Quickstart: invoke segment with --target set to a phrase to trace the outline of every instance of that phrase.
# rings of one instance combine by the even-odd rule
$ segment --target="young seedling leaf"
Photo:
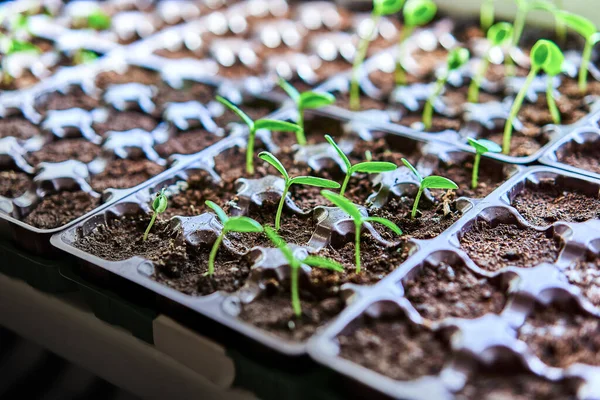
[[[163,188],[153,201],[152,204],[152,208],[154,212],[158,213],[162,213],[166,210],[168,205],[168,201],[167,197],[164,192],[165,192],[165,189]]]
[[[339,263],[333,260],[328,259],[323,257],[309,255],[302,260],[303,263],[312,267],[316,267],[324,269],[332,270],[338,272],[344,272],[344,267]]]
[[[284,79],[280,77],[279,80],[279,85],[288,95],[295,103],[298,103],[300,99],[300,94],[298,90]]]
[[[262,232],[263,228],[260,223],[250,218],[244,216],[230,217],[225,224],[224,230],[231,231],[243,233]]]
[[[439,176],[426,176],[421,183],[421,187],[425,189],[456,189],[459,187],[454,182],[446,178]]]
[[[396,165],[390,162],[370,161],[366,161],[368,162],[363,162],[356,164],[350,168],[351,173],[359,172],[360,173],[378,173],[392,171],[398,167]]]
[[[99,9],[87,16],[87,26],[92,29],[97,30],[106,30],[110,28],[111,24],[111,17],[102,10]]]
[[[560,74],[563,70],[564,56],[562,52],[558,46],[551,41],[549,45],[550,57],[548,61],[543,68],[546,74],[552,77]]]
[[[398,235],[402,235],[402,231],[396,224],[389,220],[384,218],[378,217],[368,217],[363,220],[366,222],[373,222],[381,224],[388,228]]]
[[[477,153],[482,154],[489,152],[498,153],[502,151],[502,148],[496,143],[486,139],[480,139],[478,140],[470,138],[467,138],[469,144],[475,149]]]
[[[260,129],[264,129],[272,131],[287,132],[296,132],[302,129],[296,124],[289,122],[277,120],[265,119],[260,119],[255,122],[254,126],[256,130]]]
[[[593,35],[597,32],[595,24],[590,20],[582,16],[565,11],[560,11],[555,15],[561,20],[570,28],[578,33],[582,36],[587,40]]]
[[[402,161],[405,166],[410,169],[412,173],[416,176],[420,183],[421,182],[424,180],[420,174],[416,169],[416,168],[412,166],[412,165],[409,161],[404,158],[402,158]]]
[[[447,62],[448,70],[452,71],[456,70],[465,64],[469,59],[470,55],[469,51],[465,48],[458,48],[451,51],[448,56]]]
[[[408,0],[403,10],[404,22],[409,26],[423,26],[430,22],[434,17],[437,11],[437,5],[431,0]]]
[[[286,181],[290,178],[285,168],[281,162],[271,153],[269,152],[264,151],[262,152],[257,156],[267,162],[280,172],[279,173],[283,176]]]
[[[542,69],[550,60],[552,55],[550,45],[551,42],[549,40],[541,39],[536,42],[531,51],[530,57],[531,59],[532,67],[539,69]]]
[[[302,109],[315,109],[327,106],[332,104],[335,102],[335,98],[332,94],[324,92],[322,93],[318,92],[308,91],[300,94],[299,102]]]
[[[340,195],[327,190],[324,190],[320,193],[328,200],[351,216],[355,221],[362,221],[363,217],[356,205],[354,205],[351,201]]]
[[[10,40],[7,52],[8,55],[21,52],[31,52],[40,53],[41,51],[39,47],[29,42],[14,39]]]
[[[276,247],[281,250],[284,255],[290,264],[292,266],[295,262],[295,258],[293,253],[287,244],[277,233],[274,229],[269,226],[265,226],[264,231],[267,236]]]
[[[213,210],[221,222],[221,223],[225,224],[229,219],[229,218],[221,207],[220,207],[215,203],[209,200],[206,200],[205,203],[207,206]]]
[[[336,143],[330,135],[325,135],[325,138],[335,150],[343,161],[347,171],[351,170],[351,164],[349,160],[346,155]]]
[[[374,4],[373,12],[375,15],[382,16],[391,15],[399,12],[404,4],[404,0],[373,0],[373,6]]]
[[[513,27],[511,23],[505,22],[499,22],[490,27],[487,34],[487,38],[490,43],[494,46],[500,46],[508,42],[512,38],[513,32]]]
[[[303,176],[299,176],[291,179],[289,184],[298,184],[319,187],[336,189],[340,187],[339,183],[326,179],[317,177]]]
[[[254,127],[254,123],[250,117],[239,108],[228,100],[222,97],[217,95],[216,97],[217,101],[218,101],[229,109],[237,115],[249,128],[249,129],[253,129]]]

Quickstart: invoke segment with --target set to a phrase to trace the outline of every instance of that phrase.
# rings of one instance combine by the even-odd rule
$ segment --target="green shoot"
[[[600,40],[600,36],[594,23],[587,18],[564,11],[557,12],[557,17],[567,26],[582,36],[585,40],[585,44],[579,71],[579,88],[582,94],[585,94],[587,90],[587,79],[588,69],[594,45]]]
[[[415,218],[417,213],[418,207],[419,202],[422,194],[425,189],[457,189],[458,187],[454,182],[446,178],[438,176],[427,176],[424,179],[416,169],[410,162],[403,158],[402,161],[405,166],[410,169],[412,173],[416,176],[419,182],[419,189],[414,202],[411,214],[411,218]]]
[[[471,185],[472,189],[476,189],[478,185],[478,181],[479,169],[481,157],[484,153],[491,152],[498,153],[502,151],[502,148],[497,144],[489,140],[483,139],[478,140],[470,138],[468,138],[468,143],[474,148],[476,152],[474,162],[472,174],[472,181]]]
[[[98,9],[93,12],[87,16],[87,27],[96,30],[106,30],[110,28],[111,24],[111,17],[102,10]]]
[[[490,53],[496,48],[500,47],[509,41],[512,36],[513,28],[510,23],[502,22],[492,25],[487,32],[487,39],[490,43],[491,47],[483,58],[479,70],[472,80],[468,90],[468,101],[472,103],[477,103],[479,100],[479,92],[481,83],[489,67],[490,61]]]
[[[567,26],[564,21],[560,18],[558,14],[562,11],[563,5],[563,0],[554,0],[556,12],[555,11],[556,29],[556,34],[558,42],[563,46],[566,44],[567,36]]]
[[[279,80],[280,86],[296,104],[298,115],[298,119],[297,123],[301,130],[296,131],[296,138],[299,145],[306,145],[306,140],[304,128],[304,111],[307,109],[315,109],[324,107],[333,104],[335,101],[335,97],[329,93],[321,93],[310,91],[301,93],[286,81],[281,78]]]
[[[222,208],[210,200],[208,200],[204,203],[213,210],[222,224],[223,226],[220,234],[215,241],[212,248],[209,256],[208,269],[205,275],[211,276],[214,274],[215,266],[215,260],[217,252],[224,238],[229,232],[252,233],[262,232],[263,228],[260,223],[250,218],[244,216],[228,217]]]
[[[94,61],[98,58],[98,55],[94,51],[82,49],[78,49],[75,53],[73,57],[73,61],[76,65],[88,63]]]
[[[290,286],[292,307],[296,317],[300,317],[302,312],[299,294],[299,270],[302,264],[304,264],[315,267],[332,270],[338,272],[344,272],[343,266],[335,261],[322,257],[309,255],[303,259],[297,258],[292,250],[283,239],[279,236],[275,230],[268,226],[265,227],[265,232],[267,236],[272,242],[283,254],[289,263],[291,268],[290,275]]]
[[[225,106],[236,114],[249,128],[249,133],[246,151],[246,170],[248,174],[254,174],[254,169],[253,162],[256,131],[260,129],[265,129],[273,131],[296,132],[296,133],[302,130],[298,125],[289,122],[269,119],[261,119],[254,121],[244,112],[228,100],[220,96],[216,96],[216,99]]]
[[[294,184],[298,184],[326,188],[338,188],[340,187],[339,183],[322,178],[306,176],[299,176],[291,178],[282,163],[272,154],[266,151],[259,153],[258,157],[267,162],[275,168],[282,176],[285,182],[284,190],[281,197],[278,207],[275,220],[275,229],[279,231],[281,217],[286,197],[290,187]]]
[[[510,146],[514,120],[517,116],[523,103],[525,96],[535,77],[541,69],[549,75],[548,79],[551,80],[551,75],[555,75],[561,71],[564,58],[561,51],[555,43],[549,40],[541,39],[536,42],[532,49],[530,54],[531,64],[531,69],[525,83],[519,92],[514,101],[505,125],[503,140],[503,153],[508,154],[510,150]],[[553,101],[551,82],[550,81],[547,93],[551,113],[555,113],[559,116],[557,108],[553,111],[552,107]],[[553,115],[553,118],[557,117]]]
[[[361,39],[353,63],[350,91],[350,108],[353,110],[360,110],[359,75],[360,67],[364,60],[367,54],[369,44],[372,39],[378,24],[382,16],[390,15],[399,12],[404,4],[404,0],[373,0],[373,9],[371,15],[371,28],[367,36]]]
[[[418,26],[422,26],[428,24],[434,17],[437,11],[437,5],[431,0],[408,0],[403,10],[404,21],[404,25],[401,31],[398,44],[398,53],[396,61],[395,78],[396,85],[406,85],[407,81],[406,74],[402,66],[401,61],[404,56],[403,51],[403,43],[413,32]]]
[[[487,32],[493,23],[495,18],[495,13],[494,0],[483,0],[480,10],[480,24],[482,32]]]
[[[391,171],[395,170],[397,166],[391,162],[367,161],[352,165],[346,155],[336,143],[330,135],[325,135],[326,139],[339,155],[346,167],[346,174],[340,191],[340,195],[343,196],[351,177],[354,173],[367,173],[367,174]]]
[[[149,233],[159,213],[163,213],[167,209],[168,205],[168,199],[165,193],[164,187],[157,195],[153,201],[151,205],[153,212],[151,219],[147,227],[143,236],[143,241],[146,241]]]
[[[467,62],[470,56],[469,51],[464,48],[458,48],[451,51],[448,56],[447,63],[447,67],[443,74],[438,79],[433,92],[429,97],[425,105],[423,113],[423,122],[426,130],[431,129],[433,116],[433,102],[438,98],[446,84],[450,72],[459,68]]]
[[[361,273],[360,241],[361,228],[365,222],[372,222],[381,224],[388,228],[398,235],[402,234],[401,229],[395,224],[387,219],[379,217],[367,217],[363,216],[357,206],[351,202],[351,201],[340,195],[327,190],[324,190],[320,193],[331,202],[349,215],[353,219],[355,226],[355,255],[356,273]]]

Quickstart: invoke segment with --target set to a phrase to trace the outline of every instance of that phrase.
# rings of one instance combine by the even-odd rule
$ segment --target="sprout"
[[[151,205],[153,212],[153,214],[149,223],[148,227],[147,227],[143,236],[143,241],[146,241],[149,233],[156,219],[158,214],[163,213],[167,209],[168,205],[168,200],[165,194],[165,189],[163,188],[156,196]]]
[[[519,112],[528,89],[531,85],[535,77],[541,69],[548,74],[548,80],[547,97],[551,113],[553,114],[553,118],[560,117],[553,98],[551,81],[552,77],[561,71],[564,58],[563,54],[555,43],[549,40],[541,39],[536,42],[532,49],[530,54],[531,64],[531,69],[525,82],[514,101],[505,125],[503,140],[503,153],[508,154],[510,150],[510,145],[513,127],[513,122]]]
[[[585,39],[585,45],[582,56],[579,73],[579,88],[582,93],[585,93],[587,89],[587,80],[588,68],[592,54],[592,50],[594,46],[600,39],[600,34],[598,34],[595,24],[587,18],[564,11],[559,11],[557,16],[564,24],[578,33]]]
[[[383,16],[394,14],[400,11],[404,4],[404,0],[373,0],[373,9],[371,15],[371,28],[366,37],[363,37],[360,41],[357,52],[354,58],[353,63],[350,93],[350,107],[352,110],[356,110],[360,109],[359,81],[359,73],[360,67],[366,56],[369,44],[373,37],[380,19]]]
[[[283,254],[291,266],[290,286],[292,307],[295,315],[300,318],[301,314],[301,305],[299,295],[299,289],[298,276],[301,265],[304,264],[315,267],[332,270],[338,272],[344,272],[343,266],[335,261],[326,258],[310,255],[302,259],[297,258],[294,253],[282,238],[278,235],[276,231],[270,227],[266,225],[265,230],[266,235]]]
[[[380,223],[391,230],[398,235],[402,234],[401,229],[394,223],[384,218],[378,217],[367,217],[363,216],[356,205],[351,202],[351,201],[340,195],[324,189],[321,194],[330,201],[349,215],[353,220],[355,224],[355,253],[356,273],[361,273],[360,240],[361,228],[365,222],[371,222]]]
[[[300,93],[290,84],[281,78],[280,77],[279,84],[281,87],[295,103],[297,107],[298,117],[297,123],[301,130],[296,131],[296,138],[299,145],[306,145],[306,139],[304,129],[304,111],[307,109],[315,109],[327,106],[333,104],[335,101],[335,97],[329,93],[320,93],[311,91]]]
[[[457,189],[458,187],[454,182],[446,178],[438,176],[428,176],[423,178],[417,170],[406,159],[402,158],[402,161],[405,166],[408,167],[417,178],[419,182],[419,189],[414,202],[411,214],[411,218],[415,218],[417,213],[418,205],[422,194],[425,189]]]
[[[95,61],[98,57],[98,54],[90,50],[80,49],[76,51],[74,55],[73,60],[75,64],[83,64]]]
[[[220,234],[215,241],[212,248],[209,256],[208,269],[205,275],[211,276],[214,274],[215,266],[215,260],[218,249],[226,234],[230,232],[251,233],[263,232],[263,227],[256,221],[250,218],[244,216],[228,217],[222,208],[215,203],[209,200],[204,203],[213,210],[221,222],[223,226]]]
[[[484,57],[477,73],[472,80],[468,90],[468,101],[472,103],[477,103],[479,100],[479,93],[481,82],[489,67],[491,53],[496,48],[500,47],[510,40],[512,36],[513,28],[510,23],[500,22],[490,27],[487,34],[487,38],[491,46]]]
[[[87,27],[96,30],[106,30],[110,28],[111,24],[111,17],[102,10],[98,9],[93,12],[87,16]]]
[[[416,27],[425,25],[433,19],[437,11],[437,5],[431,0],[408,0],[403,10],[404,21],[404,25],[400,34],[398,45],[398,53],[396,61],[395,78],[396,85],[405,85],[407,82],[406,75],[401,63],[403,56],[403,43],[412,33]]]
[[[493,23],[495,18],[495,13],[494,0],[483,0],[481,5],[480,12],[480,25],[483,32],[487,32]]]
[[[325,188],[338,188],[341,186],[336,182],[322,178],[306,176],[300,176],[291,178],[282,163],[272,154],[268,152],[262,152],[257,156],[267,162],[280,172],[284,179],[285,183],[284,189],[277,210],[275,222],[275,229],[279,231],[281,216],[287,194],[291,185],[296,184],[306,185]]]
[[[330,135],[325,135],[326,140],[331,144],[345,164],[346,168],[346,175],[340,191],[340,195],[343,196],[347,187],[347,185],[351,177],[355,173],[378,173],[396,170],[397,166],[390,162],[368,161],[359,163],[352,166],[349,160],[343,151],[338,146]],[[365,156],[370,157],[370,152]]]
[[[446,69],[437,80],[433,93],[429,97],[425,105],[423,113],[423,122],[427,130],[431,128],[432,124],[433,110],[433,103],[440,95],[446,83],[450,72],[458,69],[468,61],[470,55],[468,50],[464,48],[457,48],[450,52],[447,59],[447,67]]]
[[[240,117],[244,123],[249,127],[249,133],[246,154],[246,169],[248,174],[253,174],[254,172],[253,160],[254,150],[254,146],[256,131],[260,129],[265,129],[273,131],[284,131],[297,132],[302,129],[297,125],[289,122],[269,119],[261,119],[254,121],[245,113],[240,109],[229,101],[221,96],[217,96],[216,99]]]
[[[502,149],[499,145],[489,140],[483,139],[478,140],[470,138],[468,138],[468,143],[474,148],[476,152],[473,166],[472,177],[472,181],[471,185],[472,189],[476,189],[478,185],[479,166],[480,164],[481,156],[487,152],[499,153]]]

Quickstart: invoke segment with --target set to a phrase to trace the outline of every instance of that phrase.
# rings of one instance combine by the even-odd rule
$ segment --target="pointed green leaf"
[[[431,0],[408,0],[403,10],[405,24],[412,27],[425,25],[431,21],[434,18],[437,11],[437,5]]]
[[[245,124],[252,130],[254,126],[254,122],[252,120],[248,115],[235,105],[228,100],[220,96],[216,96],[216,100],[218,101],[240,117]]]
[[[168,203],[168,199],[166,195],[165,194],[165,189],[163,188],[156,196],[156,197],[152,203],[152,208],[154,212],[158,213],[162,213],[167,209]]]
[[[296,260],[291,250],[287,244],[277,233],[273,228],[269,226],[265,226],[264,229],[266,235],[276,247],[280,249],[290,264],[295,264]]]
[[[424,180],[420,174],[416,169],[416,168],[412,166],[412,165],[409,161],[404,158],[402,158],[402,161],[405,166],[410,169],[412,173],[416,176],[420,183],[421,182]]]
[[[220,207],[215,203],[209,200],[206,200],[205,203],[207,206],[213,210],[221,222],[221,223],[225,224],[229,219],[229,218],[221,207]]]
[[[396,165],[390,162],[370,161],[362,162],[354,165],[351,169],[351,173],[359,172],[360,173],[378,173],[392,171],[398,167]]]
[[[298,103],[300,99],[300,94],[297,89],[285,80],[284,79],[280,77],[278,82],[280,87],[282,88],[295,103]]]
[[[475,149],[478,154],[483,154],[487,152],[499,153],[503,150],[499,145],[492,141],[485,139],[481,139],[477,140],[472,138],[467,138],[469,144]]]
[[[378,217],[368,217],[364,219],[364,221],[369,222],[373,222],[381,224],[388,228],[398,235],[400,235],[403,233],[402,231],[396,224],[389,220],[384,218]]]
[[[325,138],[335,150],[338,154],[344,163],[348,172],[351,168],[351,164],[349,160],[346,155],[336,143],[330,135],[325,135]]]
[[[560,11],[556,13],[556,17],[564,23],[570,28],[578,33],[582,36],[587,40],[598,31],[594,23],[590,20],[582,16],[565,11]]]
[[[344,272],[344,267],[339,263],[333,260],[328,259],[323,257],[309,255],[302,260],[303,263],[312,267],[317,267],[319,268],[332,270],[338,272]]]
[[[335,189],[340,188],[340,184],[331,180],[326,179],[317,177],[303,176],[299,176],[291,179],[291,184],[295,184],[312,186],[326,188],[331,188]]]
[[[493,46],[500,46],[507,42],[512,38],[513,32],[513,25],[507,22],[499,22],[490,27],[487,34],[487,38]]]
[[[358,208],[358,207],[349,200],[344,197],[332,192],[327,190],[324,190],[320,193],[328,200],[351,216],[355,221],[362,221],[363,217]]]
[[[400,11],[404,4],[404,0],[373,0],[374,7],[372,12],[376,15],[381,16],[391,15],[396,13]]]
[[[332,104],[335,102],[335,98],[332,94],[325,92],[322,93],[318,92],[308,91],[310,92],[305,92],[300,95],[299,104],[302,109],[315,109],[327,106]]]
[[[257,156],[267,162],[279,171],[286,181],[286,183],[289,179],[289,176],[285,168],[281,162],[271,153],[266,151],[260,152]]]
[[[425,189],[456,189],[459,187],[454,182],[446,178],[438,176],[429,176],[425,177],[421,183],[421,187]]]
[[[447,66],[449,71],[453,71],[456,70],[465,64],[469,59],[470,55],[469,51],[465,48],[456,48],[451,51],[448,56],[447,61]]]
[[[7,52],[8,55],[21,52],[31,52],[40,53],[41,51],[39,47],[31,43],[14,39],[9,39],[9,44]]]
[[[297,132],[302,129],[297,124],[285,121],[266,119],[261,119],[256,121],[254,126],[256,130],[260,129],[264,129],[272,131],[285,132]]]
[[[243,216],[236,216],[228,219],[224,225],[224,230],[243,233],[258,232],[262,232],[263,228],[260,223],[259,223],[253,219]]]
[[[111,24],[111,17],[100,9],[99,9],[87,16],[87,27],[97,30],[106,30],[110,28]]]

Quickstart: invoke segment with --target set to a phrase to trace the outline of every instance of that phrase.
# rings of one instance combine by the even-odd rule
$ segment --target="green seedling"
[[[468,101],[472,103],[477,103],[479,100],[479,92],[481,83],[489,67],[490,61],[490,56],[493,50],[506,44],[511,39],[513,31],[511,23],[501,22],[491,26],[487,32],[487,39],[491,46],[482,60],[478,71],[472,80],[468,90]]]
[[[415,198],[411,214],[411,218],[415,218],[417,213],[418,207],[419,202],[422,194],[425,189],[444,189],[453,190],[459,187],[452,181],[444,177],[438,176],[428,176],[424,178],[422,177],[415,167],[412,166],[409,161],[403,158],[402,161],[405,166],[410,169],[412,173],[416,176],[419,182],[419,189]]]
[[[289,263],[291,268],[290,279],[290,286],[292,307],[296,317],[300,317],[302,313],[299,292],[299,270],[303,264],[314,267],[331,270],[338,272],[344,272],[344,269],[342,265],[332,260],[322,257],[309,255],[303,259],[297,258],[292,250],[283,239],[279,236],[275,230],[268,226],[265,227],[265,232],[267,236],[272,242],[283,254]]]
[[[248,217],[242,216],[228,217],[222,208],[215,203],[209,200],[204,203],[213,210],[223,226],[220,234],[215,241],[209,255],[208,269],[205,275],[211,276],[214,274],[215,266],[215,260],[217,252],[224,238],[229,232],[250,233],[258,233],[263,231],[263,228],[260,223]]]
[[[86,23],[87,27],[96,30],[106,30],[110,28],[112,22],[110,16],[100,9],[98,9],[93,12],[86,17]]]
[[[98,57],[98,56],[96,52],[90,50],[80,49],[75,52],[75,53],[73,57],[73,61],[76,65],[83,64],[95,61]]]
[[[427,130],[431,129],[433,116],[433,103],[440,95],[446,84],[450,72],[456,70],[466,63],[470,56],[469,51],[464,48],[458,48],[451,51],[448,56],[446,69],[437,80],[433,93],[429,97],[424,107],[423,116],[423,124]]]
[[[349,180],[354,173],[367,173],[367,174],[391,171],[395,170],[397,166],[390,162],[372,161],[370,160],[353,165],[352,166],[346,155],[336,143],[330,135],[325,135],[326,140],[328,141],[338,154],[344,163],[346,170],[346,174],[340,190],[340,195],[343,196],[347,187]],[[365,157],[372,157],[370,151]]]
[[[479,168],[482,155],[488,152],[499,153],[502,149],[499,145],[489,140],[483,139],[478,140],[470,138],[468,138],[468,143],[474,148],[476,152],[473,166],[472,177],[472,181],[471,185],[472,189],[476,189],[478,185]]]
[[[360,110],[359,80],[359,74],[360,68],[367,54],[369,44],[373,38],[375,32],[382,16],[392,15],[400,11],[404,4],[404,0],[373,0],[373,9],[371,15],[371,29],[367,36],[361,39],[358,48],[356,55],[353,61],[352,76],[350,90],[350,108],[353,110]]]
[[[335,97],[329,93],[322,93],[311,91],[301,93],[286,81],[280,78],[278,83],[281,87],[295,103],[297,108],[298,116],[297,124],[301,129],[296,132],[296,138],[299,145],[306,145],[306,140],[304,128],[304,111],[307,109],[318,109],[333,104],[335,101]]]
[[[586,93],[587,89],[587,79],[588,69],[594,45],[600,40],[600,36],[594,23],[588,19],[584,17],[564,11],[560,11],[557,15],[562,22],[571,29],[575,31],[585,39],[585,44],[579,71],[579,80],[578,82],[581,93]]]
[[[237,115],[249,128],[249,133],[246,151],[246,170],[248,174],[254,174],[254,169],[253,162],[256,131],[260,129],[264,129],[273,131],[292,132],[296,133],[302,130],[297,124],[284,121],[268,119],[261,119],[254,121],[244,112],[228,100],[220,96],[216,96],[217,100]]]
[[[504,154],[509,154],[514,120],[517,116],[521,108],[528,89],[531,85],[538,72],[543,71],[548,74],[548,78],[547,97],[550,110],[554,118],[561,119],[553,97],[551,80],[554,75],[560,73],[564,59],[563,54],[555,43],[549,40],[541,39],[536,42],[530,53],[531,69],[523,86],[516,97],[511,108],[509,116],[505,124],[502,149]]]
[[[487,32],[492,25],[494,21],[495,17],[495,13],[494,0],[483,0],[481,5],[480,12],[480,25],[483,32]]]
[[[413,32],[416,28],[427,24],[434,18],[437,11],[437,5],[431,0],[408,0],[403,9],[404,25],[401,31],[398,44],[398,53],[396,61],[395,78],[396,85],[406,85],[407,81],[406,74],[402,66],[401,60],[404,56],[403,51],[403,43]]]
[[[275,229],[279,231],[281,217],[286,197],[290,187],[294,184],[306,185],[324,188],[338,188],[340,187],[339,183],[326,179],[317,177],[305,176],[299,176],[291,178],[283,165],[274,155],[269,152],[261,152],[258,157],[267,162],[271,165],[281,174],[284,179],[285,183],[284,189],[277,209],[275,221]]]
[[[167,209],[168,205],[168,199],[165,193],[164,187],[157,195],[153,201],[151,205],[152,211],[153,211],[151,219],[144,233],[143,237],[143,241],[146,241],[149,233],[152,227],[155,222],[158,215],[162,213]]]
[[[387,219],[379,217],[366,217],[361,214],[357,206],[349,200],[340,195],[327,190],[324,190],[320,193],[331,202],[349,215],[353,219],[355,226],[355,255],[356,273],[361,273],[360,241],[361,229],[364,223],[369,222],[378,223],[383,225],[391,230],[398,235],[402,234],[401,229],[391,221]]]

